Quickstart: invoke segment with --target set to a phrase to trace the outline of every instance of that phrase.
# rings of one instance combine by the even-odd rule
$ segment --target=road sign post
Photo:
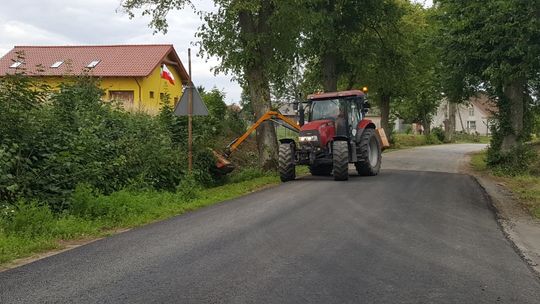
[[[191,50],[189,47],[188,52],[189,77],[189,84],[190,88],[188,91],[188,171],[190,175],[192,172],[192,130],[193,98],[193,93],[191,89],[192,85],[193,86],[192,82],[191,55]]]
[[[193,143],[193,132],[192,127],[193,115],[202,116],[208,115],[208,110],[199,93],[192,83],[191,54],[191,50],[188,48],[188,68],[189,72],[188,77],[188,83],[179,102],[175,105],[174,114],[178,116],[188,116],[188,172],[192,173],[193,161],[192,151]]]

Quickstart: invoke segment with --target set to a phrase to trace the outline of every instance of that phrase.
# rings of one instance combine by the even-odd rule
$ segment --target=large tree
[[[422,42],[419,37],[426,28],[422,6],[403,0],[379,1],[379,14],[370,14],[364,31],[359,32],[353,48],[348,49],[352,52],[348,56],[350,63],[342,81],[346,87],[350,87],[354,82],[356,86],[368,85],[372,94],[375,98],[381,112],[381,126],[390,137],[391,132],[390,117],[391,103],[402,99],[409,94],[408,90],[412,89],[411,79],[417,69],[415,60],[421,58],[416,53],[419,49],[417,43]]]
[[[407,13],[403,16],[401,24],[402,34],[407,42],[406,51],[408,59],[407,64],[408,72],[402,87],[404,91],[399,93],[400,98],[396,101],[394,111],[401,117],[411,122],[422,123],[425,134],[429,134],[431,125],[432,118],[436,111],[442,99],[441,90],[441,77],[444,73],[440,61],[440,48],[438,47],[436,38],[438,31],[431,17],[433,9],[423,7],[417,4],[408,5]]]
[[[211,56],[217,56],[220,60],[220,65],[216,67],[215,72],[232,72],[243,86],[248,88],[252,106],[256,117],[261,116],[271,108],[271,99],[270,90],[271,84],[280,85],[283,81],[293,63],[296,50],[299,28],[296,24],[299,10],[295,7],[296,1],[276,0],[267,1],[257,0],[214,0],[218,11],[205,13],[200,13],[205,21],[199,30],[197,35],[200,39],[201,53]],[[191,4],[190,0],[125,0],[122,4],[133,17],[137,9],[142,9],[142,15],[151,15],[152,19],[150,26],[159,31],[167,31],[167,13],[173,9],[181,9]],[[257,131],[257,142],[260,163],[265,167],[274,167],[277,156],[277,139],[274,127],[269,122],[260,126]]]
[[[353,88],[370,84],[372,88],[380,92],[379,96],[385,96],[384,102],[390,99],[387,91],[394,91],[395,76],[406,70],[399,68],[401,62],[398,48],[399,44],[393,44],[393,37],[398,36],[399,28],[398,23],[403,11],[400,4],[401,0],[366,0],[362,1],[344,0],[305,0],[305,14],[301,47],[303,57],[307,63],[306,75],[307,87],[313,87],[318,80],[320,87],[326,91],[333,91]],[[383,127],[389,133],[389,105],[381,107],[383,118]]]
[[[498,109],[498,125],[491,144],[490,151],[508,153],[518,144],[526,140],[530,133],[528,115],[530,103],[531,84],[533,80],[537,79],[540,66],[540,1],[504,0],[492,1],[470,0],[440,0],[435,2],[438,7],[445,32],[443,61],[452,75],[461,75],[463,87],[473,87],[478,90],[487,89],[496,97]]]
[[[369,62],[369,54],[374,46],[370,44],[372,37],[380,34],[384,27],[391,24],[395,26],[395,22],[399,16],[397,2],[393,0],[366,0],[362,1],[346,0],[305,0],[303,17],[302,54],[309,64],[309,70],[319,78],[324,91],[336,91],[342,81],[347,88],[356,84],[360,72],[359,67],[366,69],[365,63]],[[361,60],[362,64],[358,65]]]

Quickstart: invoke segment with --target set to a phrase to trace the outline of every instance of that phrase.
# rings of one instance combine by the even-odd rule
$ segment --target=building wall
[[[488,126],[488,122],[489,118],[486,114],[481,111],[480,108],[474,105],[470,106],[464,105],[460,105],[456,114],[456,131],[464,131],[468,133],[473,133],[477,132],[481,135],[489,135],[490,131]],[[471,107],[473,113],[468,112]]]
[[[151,114],[156,114],[160,108],[161,94],[169,94],[170,98],[170,103],[173,107],[176,101],[182,96],[182,80],[174,67],[168,66],[175,79],[175,86],[171,85],[167,80],[161,78],[160,73],[160,65],[147,77],[103,77],[100,81],[100,86],[105,92],[103,96],[104,100],[111,100],[111,91],[129,91],[133,92],[133,103],[124,103],[125,110],[135,110],[144,111]],[[59,85],[63,82],[69,81],[69,78],[63,77],[42,77],[42,80],[53,88],[59,88]],[[150,92],[154,92],[152,97]]]
[[[444,100],[439,106],[436,113],[435,114],[432,119],[431,126],[431,128],[441,127],[444,131],[445,127],[444,123],[447,118],[448,120],[449,114],[448,103]]]
[[[490,131],[489,127],[491,115],[485,113],[473,103],[470,105],[458,105],[455,117],[456,124],[455,129],[458,133],[462,131],[469,133],[473,133],[477,132],[481,135],[489,135]],[[438,109],[436,114],[433,118],[431,128],[440,127],[444,129],[444,122],[449,116],[448,102],[442,102]],[[468,112],[471,107],[473,109],[472,113]]]
[[[103,78],[101,82],[101,87],[106,90],[104,98],[110,101],[111,97],[111,91],[134,91],[134,99],[133,104],[129,104],[125,105],[126,109],[142,111],[152,114],[156,113],[160,110],[161,95],[169,94],[169,102],[173,107],[178,99],[182,96],[182,82],[180,77],[175,68],[168,67],[175,79],[174,86],[160,76],[160,67],[158,66],[148,77],[111,77]],[[151,94],[153,91],[153,97]]]

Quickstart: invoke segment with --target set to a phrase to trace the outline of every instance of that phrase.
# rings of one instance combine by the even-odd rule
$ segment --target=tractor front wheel
[[[333,144],[333,170],[334,180],[339,181],[343,181],[348,180],[349,175],[348,174],[348,166],[349,156],[348,145],[347,141],[335,141]]]
[[[381,146],[374,129],[366,129],[362,134],[358,149],[358,154],[361,161],[355,163],[355,166],[359,175],[366,176],[374,176],[378,174],[380,170],[381,162]]]
[[[282,143],[279,147],[279,163],[278,165],[279,169],[279,173],[281,181],[284,182],[290,181],[295,179],[294,151],[292,143]]]

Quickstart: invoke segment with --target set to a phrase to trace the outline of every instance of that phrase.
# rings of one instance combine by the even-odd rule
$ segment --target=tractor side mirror
[[[303,104],[304,103],[300,102],[296,105],[298,106],[299,118],[299,125],[302,126],[304,125],[305,121],[305,116]]]
[[[362,112],[363,115],[365,115],[370,111],[368,110],[372,107],[371,106],[367,100],[365,101],[364,101],[361,112]]]

